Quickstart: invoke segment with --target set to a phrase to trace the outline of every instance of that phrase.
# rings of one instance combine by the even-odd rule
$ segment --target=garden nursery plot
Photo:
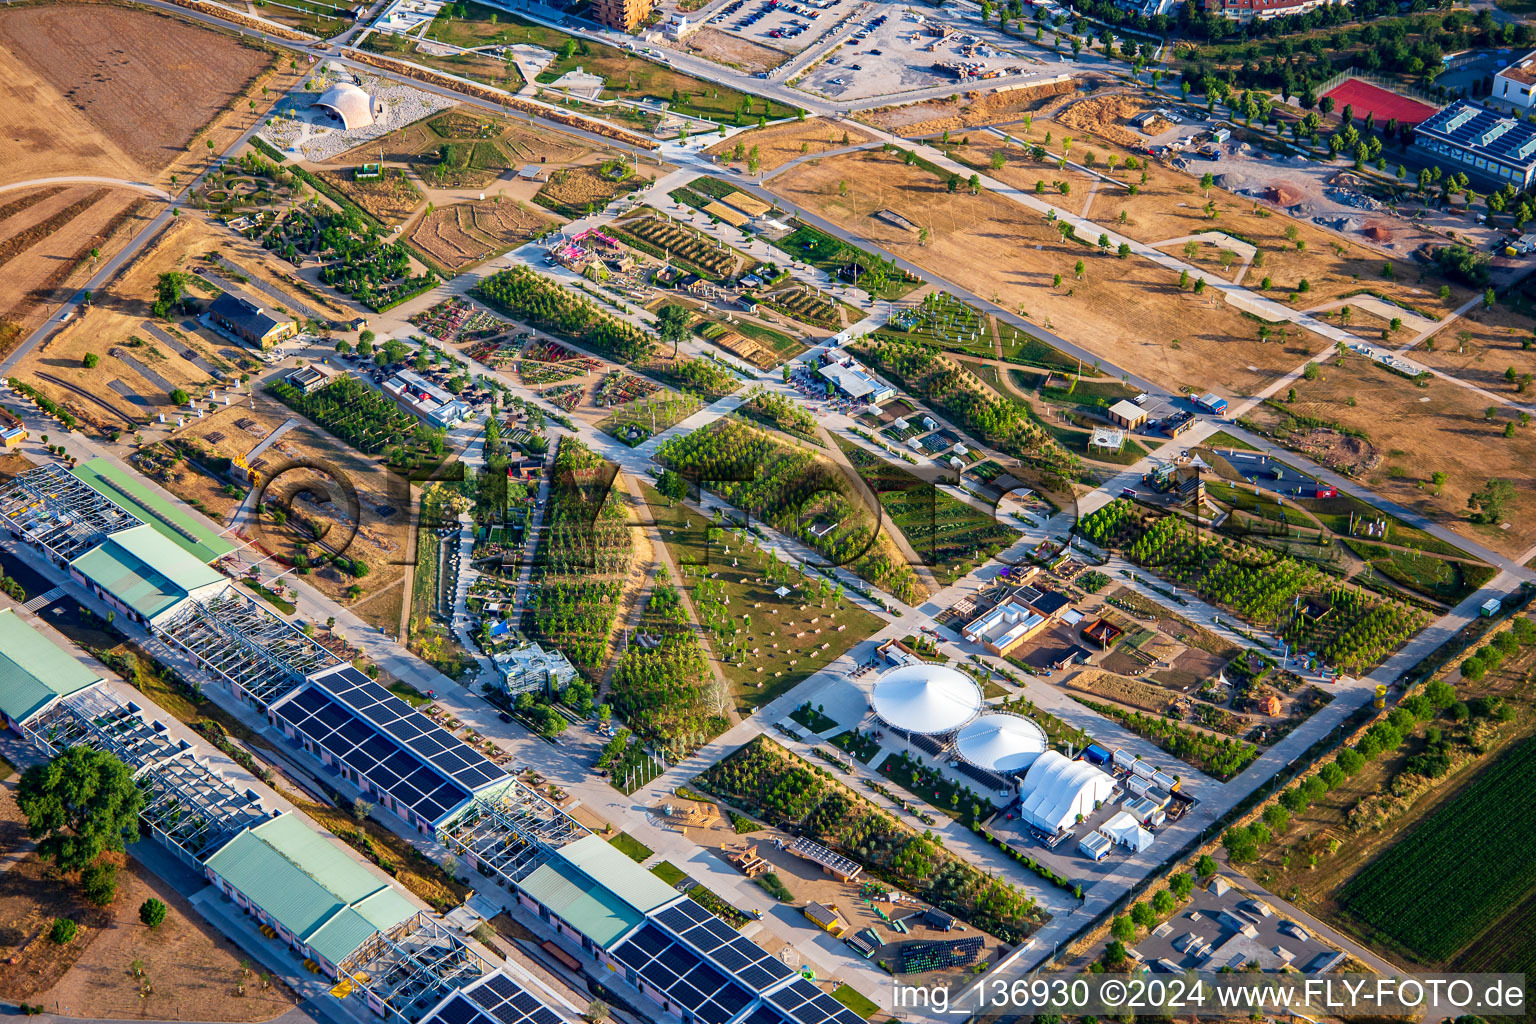
[[[1315,657],[1321,664],[1339,670],[1359,673],[1378,663],[1427,624],[1425,614],[1401,602],[1367,594],[1294,559],[1222,537],[1207,539],[1175,516],[1152,516],[1124,499],[1117,499],[1079,522],[1080,533],[1099,547],[1118,548],[1131,560],[1199,593],[1201,597],[1283,637],[1299,656]]]
[[[947,851],[936,837],[921,835],[832,778],[827,769],[813,766],[768,738],[759,736],[704,772],[696,779],[698,786],[792,835],[804,835],[862,864],[899,887],[942,910],[953,913],[973,927],[1009,943],[1019,943],[1048,918],[1023,890],[991,876]]]
[[[843,565],[903,602],[910,603],[921,597],[924,587],[889,538],[878,533],[875,518],[836,466],[800,447],[782,443],[768,434],[734,420],[721,419],[693,432],[669,438],[658,450],[654,459],[681,475],[698,472],[706,487],[749,514],[800,539],[835,564]]]
[[[884,460],[853,443],[837,439],[847,457],[865,482],[875,491],[886,513],[941,583],[948,584],[964,576],[1019,539],[1019,532],[909,471]]]
[[[379,227],[366,223],[356,211],[333,211],[315,200],[306,207],[265,214],[244,233],[247,238],[258,239],[265,248],[297,265],[310,256],[323,260],[319,280],[376,312],[387,310],[437,285],[437,276],[430,270],[418,270],[406,245],[384,241]]]
[[[658,258],[676,260],[691,267],[703,276],[716,280],[733,276],[747,268],[748,260],[743,254],[665,216],[658,214],[646,214],[622,222],[617,232],[625,242]]]
[[[417,221],[409,236],[411,244],[435,264],[452,273],[456,273],[486,259],[509,250],[541,233],[556,223],[552,218],[521,203],[488,200],[453,204],[435,208]]]
[[[617,469],[604,461],[577,438],[562,437],[553,468],[553,485],[545,510],[545,541],[539,545],[533,576],[534,585],[521,627],[530,637],[560,649],[589,680],[596,680],[608,659],[612,632],[634,552],[631,527],[626,521],[626,508],[613,489]]]
[[[654,343],[644,331],[603,311],[591,300],[545,278],[527,267],[518,266],[502,271],[482,280],[471,292],[475,297],[510,317],[596,354],[622,363],[643,359],[653,351]]]
[[[827,666],[883,626],[879,618],[846,598],[839,587],[776,558],[742,530],[720,527],[680,501],[669,499],[647,484],[643,486],[648,511],[688,587],[702,625],[711,630],[718,667],[730,685],[730,695],[745,716]]]

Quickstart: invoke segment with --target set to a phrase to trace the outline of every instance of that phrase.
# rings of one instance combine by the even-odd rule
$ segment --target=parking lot
[[[801,89],[837,100],[856,100],[953,84],[957,90],[973,84],[997,85],[1000,81],[1057,72],[1062,65],[1046,51],[968,22],[964,30],[955,30],[935,16],[916,11],[890,12],[870,21],[797,83]],[[962,80],[961,72],[993,76]]]
[[[732,0],[705,20],[706,26],[791,54],[798,53],[817,41],[858,7],[862,0]]]

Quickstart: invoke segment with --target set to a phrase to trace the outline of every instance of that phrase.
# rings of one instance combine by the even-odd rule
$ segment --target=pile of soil
[[[1092,133],[1113,143],[1132,148],[1140,146],[1144,140],[1140,135],[1126,127],[1132,119],[1151,107],[1147,101],[1130,95],[1116,94],[1086,99],[1071,105],[1055,117],[1063,125]]]
[[[1297,447],[1310,458],[1334,470],[1352,475],[1370,471],[1381,463],[1381,455],[1374,445],[1363,439],[1343,434],[1330,429],[1317,428],[1295,437]]]
[[[1291,207],[1305,200],[1305,194],[1297,187],[1291,184],[1282,182],[1270,186],[1266,189],[1265,198],[1270,202],[1281,207]]]
[[[1389,243],[1393,237],[1392,231],[1385,225],[1379,222],[1372,222],[1365,225],[1361,230],[1361,234],[1368,239],[1377,243]]]
[[[1028,113],[1044,116],[1055,98],[1076,92],[1078,86],[1074,81],[1066,80],[1013,90],[985,94],[967,93],[961,99],[928,101],[883,108],[861,114],[859,118],[878,127],[909,137],[913,137],[986,125]]]

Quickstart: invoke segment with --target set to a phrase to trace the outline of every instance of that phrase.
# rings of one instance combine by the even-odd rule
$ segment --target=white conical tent
[[[1097,804],[1110,798],[1114,790],[1114,780],[1108,775],[1082,760],[1070,760],[1053,749],[1042,754],[1034,760],[1022,784],[1020,816],[1034,826],[1052,834],[1071,827],[1080,813],[1086,818],[1094,812]]]
[[[1001,774],[1009,774],[1025,770],[1049,747],[1046,736],[1038,724],[1023,716],[1001,713],[990,713],[976,718],[960,730],[956,738],[957,749],[962,758],[976,767]]]
[[[889,726],[911,733],[931,735],[953,732],[976,716],[983,704],[982,690],[970,676],[947,666],[920,663],[890,669],[874,683],[870,700],[877,715]]]

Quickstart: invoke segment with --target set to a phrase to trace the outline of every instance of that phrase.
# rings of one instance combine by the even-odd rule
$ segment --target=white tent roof
[[[1078,813],[1087,816],[1094,812],[1096,803],[1109,799],[1114,789],[1114,781],[1110,776],[1084,761],[1073,761],[1056,751],[1045,751],[1033,761],[1023,783],[1023,795],[1020,802],[1021,817],[1040,829],[1053,833],[1074,825]]]
[[[999,773],[1019,772],[1027,768],[1049,747],[1043,729],[1030,719],[1015,714],[991,713],[977,718],[961,729],[957,737],[957,746],[961,757],[976,767]]]
[[[1141,852],[1153,843],[1153,835],[1140,826],[1133,816],[1125,811],[1120,811],[1101,826],[1101,830],[1116,842],[1129,848],[1135,852]]]
[[[981,689],[970,676],[947,666],[920,663],[890,669],[875,682],[871,695],[871,703],[878,716],[890,726],[917,734],[936,734],[952,732],[969,722],[979,711],[983,702]]]
[[[349,130],[370,126],[374,121],[370,96],[356,84],[345,82],[336,84],[314,101],[313,105],[327,109],[343,122],[345,128]]]

